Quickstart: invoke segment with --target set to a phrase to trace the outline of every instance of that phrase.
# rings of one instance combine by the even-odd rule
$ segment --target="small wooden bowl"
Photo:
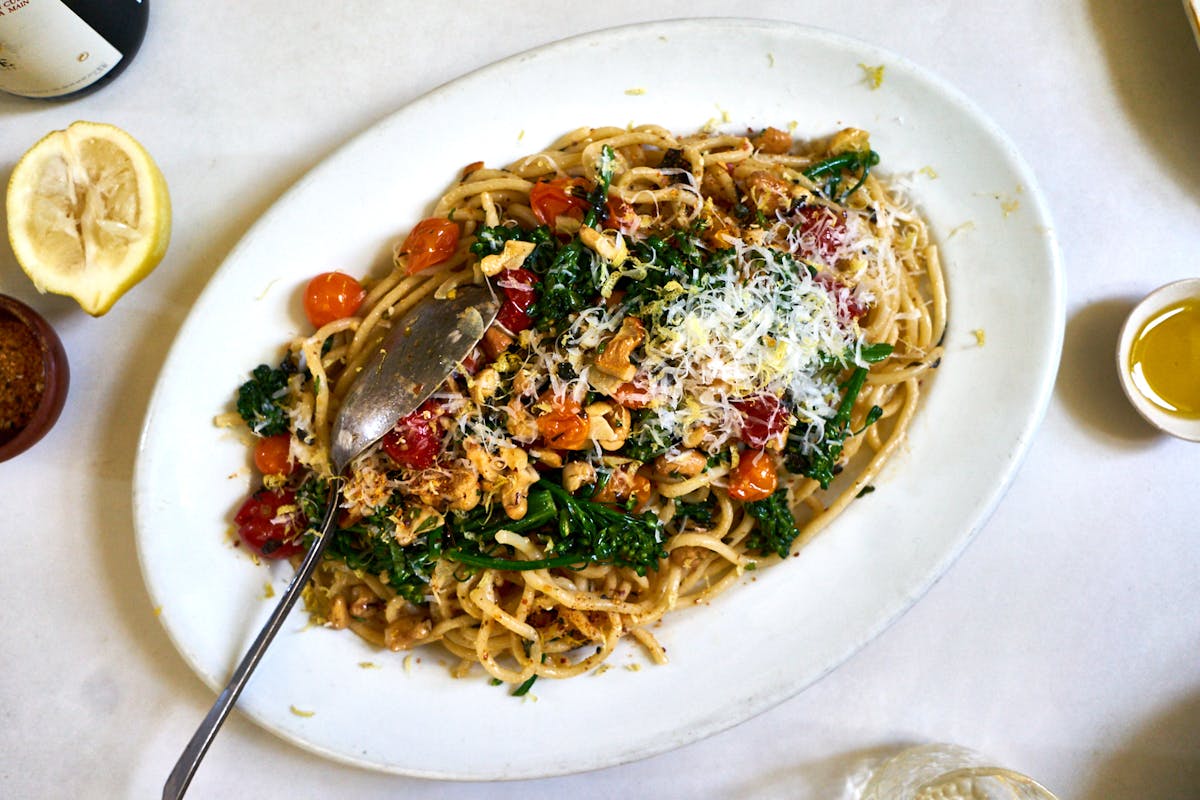
[[[12,321],[26,328],[36,343],[42,366],[43,389],[36,406],[29,417],[12,438],[4,439],[5,434],[0,433],[0,462],[7,461],[28,449],[46,435],[59,418],[67,396],[69,383],[69,368],[66,353],[58,335],[44,318],[28,306],[12,297],[0,295],[0,320]]]

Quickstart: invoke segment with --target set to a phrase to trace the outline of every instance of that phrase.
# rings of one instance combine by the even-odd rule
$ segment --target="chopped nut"
[[[645,339],[645,329],[638,317],[626,316],[616,335],[607,344],[604,351],[597,358],[595,364],[598,369],[624,381],[632,380],[636,373],[636,368],[630,361],[631,354]]]
[[[657,458],[655,462],[655,473],[662,478],[683,477],[687,478],[694,477],[702,473],[707,468],[707,460],[703,454],[694,449],[687,449],[682,451],[665,453]]]
[[[594,467],[588,462],[569,462],[563,466],[562,477],[563,488],[569,492],[573,493],[583,486],[595,482],[596,474]]]
[[[590,227],[581,227],[579,232],[580,238],[584,245],[588,247],[615,266],[620,266],[628,258],[628,251],[623,239],[617,231],[602,233]]]
[[[628,436],[631,420],[630,412],[623,405],[600,401],[589,405],[585,410],[589,423],[589,438],[597,442],[606,450],[617,450],[623,445]]]
[[[529,254],[533,252],[536,245],[532,243],[514,240],[505,241],[503,251],[499,254],[485,256],[480,263],[480,268],[484,275],[491,277],[496,275],[503,271],[520,268]]]
[[[470,380],[470,394],[472,399],[476,404],[481,405],[496,392],[499,386],[499,374],[492,366],[483,369]]]

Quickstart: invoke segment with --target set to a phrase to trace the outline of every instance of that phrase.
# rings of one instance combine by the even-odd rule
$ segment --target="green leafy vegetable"
[[[236,410],[253,433],[266,437],[288,432],[288,413],[284,402],[287,398],[287,383],[291,365],[286,359],[278,369],[262,363],[252,371],[250,379],[241,385],[237,393]]]
[[[688,519],[701,526],[708,526],[712,524],[716,511],[715,496],[710,496],[709,501],[694,503],[676,501],[674,519]]]
[[[444,527],[430,525],[430,530],[421,531],[413,542],[401,546],[394,538],[395,524],[388,518],[390,513],[386,504],[374,514],[346,528],[338,527],[328,535],[332,537],[325,556],[344,562],[348,567],[377,576],[404,598],[416,604],[424,603],[430,577],[443,549]],[[328,482],[311,476],[296,492],[297,504],[308,520],[323,519],[328,503]]]
[[[589,208],[583,219],[583,225],[589,227],[595,227],[606,220],[608,215],[607,201],[615,164],[615,153],[609,145],[605,144],[602,148],[597,169],[599,180],[586,197]]]
[[[829,177],[823,191],[829,199],[842,203],[863,185],[870,172],[870,168],[877,165],[880,159],[878,153],[872,150],[850,151],[829,157],[810,166],[802,172],[810,180],[816,181],[821,178]],[[858,173],[858,180],[851,188],[839,196],[837,193],[843,179],[843,172]]]
[[[860,366],[855,368],[844,387],[843,396],[834,417],[826,423],[823,439],[806,452],[803,447],[803,436],[789,435],[785,450],[785,464],[790,472],[817,480],[823,489],[827,489],[840,468],[837,463],[844,448],[846,438],[854,434],[849,430],[850,416],[855,402],[865,383],[868,369]],[[864,423],[864,429],[875,422],[882,414],[882,409],[877,406],[872,406]]]
[[[523,696],[528,693],[538,676],[534,674],[520,685],[512,692],[512,696],[517,697]]]
[[[529,496],[530,512],[520,521],[481,522],[478,518],[466,517],[451,524],[456,547],[445,551],[446,557],[471,567],[510,570],[581,567],[591,563],[627,566],[644,575],[648,568],[656,568],[660,559],[666,558],[663,525],[657,515],[647,512],[638,516],[571,495],[559,485],[540,479]],[[501,530],[520,532],[534,530],[544,542],[545,558],[533,560],[510,559],[507,548],[495,542],[495,533]],[[536,521],[525,522],[536,513]]]
[[[788,505],[787,492],[780,489],[766,499],[746,503],[745,510],[758,520],[758,524],[747,538],[747,550],[765,555],[772,553],[778,554],[782,558],[787,557],[792,543],[799,534],[793,515]]]

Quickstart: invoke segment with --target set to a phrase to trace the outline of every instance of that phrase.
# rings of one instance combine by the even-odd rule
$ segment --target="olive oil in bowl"
[[[1200,278],[1191,278],[1168,284],[1151,293],[1134,308],[1123,326],[1116,352],[1118,375],[1127,398],[1143,418],[1162,431],[1186,440],[1200,442]]]

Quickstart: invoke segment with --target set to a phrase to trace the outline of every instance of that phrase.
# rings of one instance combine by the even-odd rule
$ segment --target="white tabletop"
[[[744,1],[737,13],[822,26],[888,48],[936,72],[966,93],[1009,134],[1038,175],[1065,255],[1068,295],[1064,359],[1045,420],[1011,490],[963,556],[908,614],[834,672],[786,703],[733,729],[668,754],[599,772],[527,783],[443,784],[374,773],[328,762],[273,737],[235,713],[195,778],[190,797],[522,797],[530,795],[838,798],[863,759],[913,741],[948,740],[983,750],[1073,800],[1200,797],[1200,446],[1155,434],[1124,401],[1114,374],[1112,352],[1121,320],[1138,298],[1162,283],[1200,273],[1200,55],[1178,2],[890,0],[853,3]],[[137,564],[130,493],[138,433],[158,369],[192,301],[246,229],[285,189],[340,144],[427,90],[499,58],[573,34],[644,20],[730,14],[733,5],[712,0],[658,4],[621,0],[592,5],[518,2],[432,4],[297,0],[286,4],[218,1],[153,4],[148,38],[132,66],[110,86],[74,102],[52,103],[0,96],[0,174],[43,134],[80,118],[111,122],[131,131],[154,155],[168,178],[174,206],[174,236],[164,263],[101,319],[88,318],[70,299],[38,295],[5,247],[0,249],[0,288],[47,315],[63,338],[73,368],[70,398],[59,424],[37,447],[0,467],[3,555],[0,561],[0,795],[7,797],[153,797],[214,696],[188,669],[155,619]]]

